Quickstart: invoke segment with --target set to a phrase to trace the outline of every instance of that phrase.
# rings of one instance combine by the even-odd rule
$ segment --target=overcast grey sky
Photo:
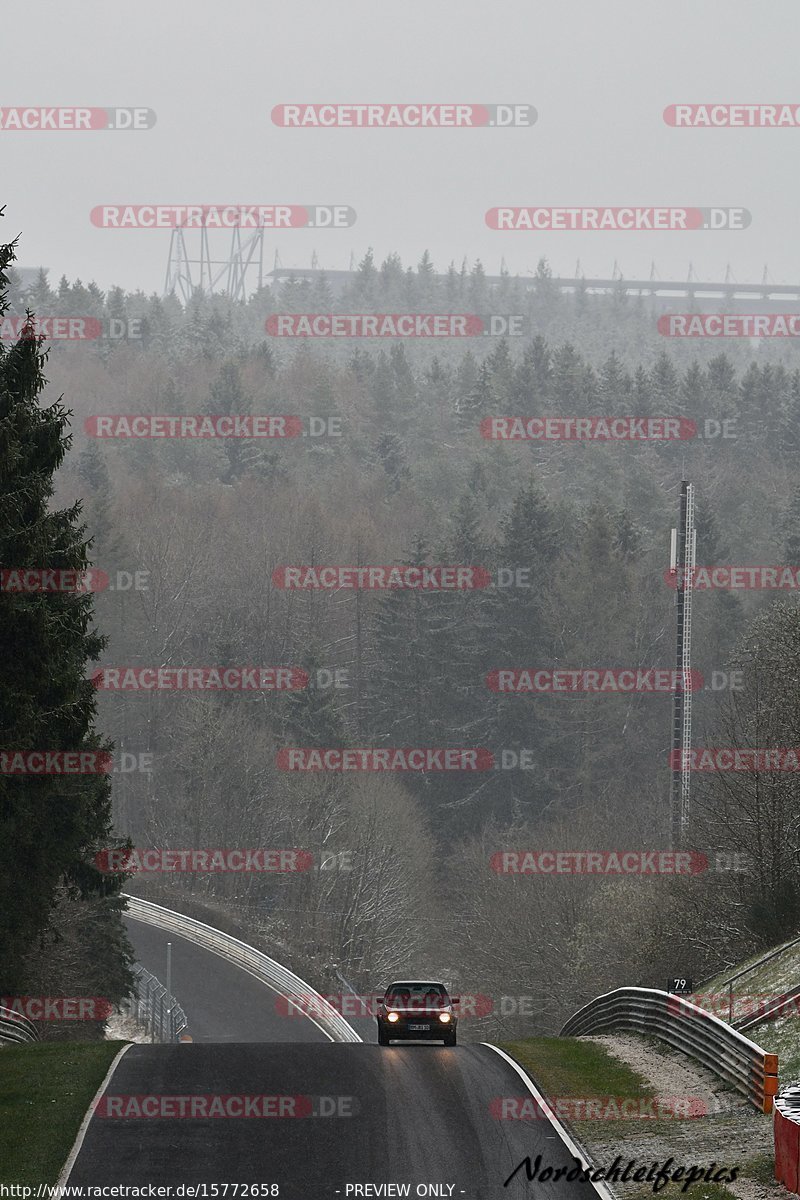
[[[346,0],[337,3],[281,4],[266,0],[139,0],[134,4],[111,4],[106,0],[2,0],[0,23],[3,59],[1,105],[140,105],[157,111],[156,128],[139,132],[0,132],[0,203],[8,206],[2,236],[22,235],[19,266],[49,266],[52,276],[161,291],[170,237],[166,230],[104,230],[90,224],[90,209],[102,203],[333,203],[353,205],[359,217],[350,229],[266,231],[267,264],[277,249],[283,265],[308,265],[314,249],[323,267],[342,268],[372,245],[378,261],[393,250],[412,266],[427,247],[439,269],[466,256],[495,273],[503,256],[511,273],[526,274],[544,254],[557,274],[573,274],[578,257],[587,276],[610,274],[615,258],[628,278],[647,273],[654,258],[661,277],[685,278],[690,260],[699,278],[721,279],[728,261],[739,281],[760,279],[765,262],[776,282],[800,282],[798,175],[800,129],[673,129],[664,124],[662,109],[673,102],[800,102],[797,0],[673,0],[520,0],[492,5],[471,0],[406,0],[402,5]],[[531,129],[283,129],[269,117],[274,104],[296,102],[527,102],[537,107],[538,121]],[[744,205],[754,218],[748,230],[720,232],[497,232],[486,227],[485,210],[501,205]],[[230,234],[216,233],[214,246],[226,254]]]

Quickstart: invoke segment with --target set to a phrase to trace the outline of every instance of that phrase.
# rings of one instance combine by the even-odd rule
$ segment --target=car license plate
[[[409,1024],[408,1027],[409,1031],[421,1032],[424,1031],[430,1031],[431,1027],[430,1024]]]

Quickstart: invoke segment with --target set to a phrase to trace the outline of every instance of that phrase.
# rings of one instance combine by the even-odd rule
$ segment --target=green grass
[[[780,995],[797,983],[800,970],[800,943],[790,948],[787,941],[780,945],[787,947],[784,953],[757,967],[734,982],[734,997]],[[723,1019],[727,1019],[725,997],[728,991],[726,981],[729,976],[755,964],[768,950],[763,950],[739,965],[719,974],[696,990],[702,995],[710,993],[719,997],[713,1011]],[[742,1015],[752,1010],[743,1008]]]
[[[763,1153],[745,1163],[740,1170],[740,1177],[752,1179],[767,1187],[780,1188],[781,1186],[775,1178],[775,1164],[774,1155]]]
[[[655,1194],[662,1200],[674,1200],[678,1197],[688,1197],[688,1200],[737,1200],[736,1196],[724,1185],[711,1183],[705,1183],[701,1181],[691,1186],[684,1193],[681,1189],[683,1185],[681,1182],[669,1183],[660,1189],[657,1193],[653,1192],[652,1187],[632,1194],[626,1194],[625,1200],[652,1200]]]
[[[681,1181],[674,1183],[670,1182],[656,1194],[664,1200],[674,1200],[678,1197],[685,1196],[690,1200],[737,1200],[725,1185],[719,1184],[699,1182],[688,1188],[685,1193],[681,1189],[683,1185]],[[774,1160],[770,1154],[761,1154],[750,1160],[739,1168],[738,1179],[745,1178],[751,1179],[767,1187],[779,1189],[786,1194],[774,1178]],[[654,1194],[649,1187],[632,1194],[627,1194],[624,1200],[652,1200]]]
[[[795,1014],[769,1021],[745,1031],[745,1035],[770,1052],[777,1053],[779,1060],[779,1077],[782,1086],[800,1078],[800,1019]]]
[[[55,1183],[70,1151],[85,1113],[117,1052],[126,1043],[118,1041],[77,1043],[52,1043],[3,1047],[0,1051],[0,1184],[22,1184]]]
[[[549,1100],[553,1102],[558,1116],[557,1099],[565,1097],[584,1098],[653,1099],[658,1091],[637,1072],[611,1054],[603,1045],[581,1039],[563,1038],[532,1038],[502,1044],[502,1048],[527,1070]],[[672,1115],[666,1113],[659,1116],[620,1117],[614,1120],[614,1129],[620,1139],[632,1137],[651,1138],[668,1136],[678,1126],[703,1117]],[[598,1132],[597,1117],[570,1115],[567,1122],[580,1140],[589,1145]],[[653,1042],[663,1052],[663,1043]],[[718,1192],[708,1192],[716,1199]],[[703,1200],[699,1195],[694,1200]]]
[[[779,1057],[779,1074],[781,1085],[800,1079],[800,1010],[793,1004],[786,1015],[759,1024],[745,1031],[746,1035],[767,1051],[777,1053]],[[734,998],[740,997],[744,1002],[753,997],[778,996],[795,986],[800,978],[800,943],[769,962],[762,965],[734,983]],[[727,1021],[727,1008],[723,998],[727,990],[723,980],[738,968],[734,967],[700,987],[699,992],[706,995],[710,993],[721,999],[712,1006],[712,1010]],[[751,1001],[740,1006],[739,1013],[743,1015],[752,1010]],[[759,954],[741,964],[740,970],[758,960]]]
[[[592,1042],[570,1038],[531,1038],[503,1044],[500,1046],[527,1070],[549,1098],[566,1097],[601,1097],[652,1098],[656,1093],[643,1077],[608,1052],[604,1046]]]

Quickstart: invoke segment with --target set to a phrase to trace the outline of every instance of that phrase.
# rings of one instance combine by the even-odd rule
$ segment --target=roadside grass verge
[[[55,1183],[71,1149],[82,1120],[114,1057],[125,1043],[121,1041],[76,1043],[62,1042],[1,1047],[0,1052],[0,1184],[24,1184]]]
[[[548,1097],[554,1100],[560,1097],[606,1097],[643,1099],[655,1097],[655,1091],[642,1076],[611,1054],[601,1044],[574,1038],[529,1038],[499,1045],[529,1072]]]
[[[670,1099],[625,1063],[614,1057],[603,1044],[571,1038],[532,1038],[502,1044],[502,1048],[526,1069],[552,1104],[555,1114],[598,1163],[612,1160],[618,1152],[625,1158],[667,1158],[670,1153],[701,1154],[720,1159],[715,1146],[708,1155],[708,1145],[720,1137],[729,1140],[729,1151],[733,1164],[741,1160],[741,1122],[749,1135],[761,1139],[771,1133],[771,1118],[748,1108],[743,1097],[736,1096],[738,1103],[730,1118],[740,1132],[727,1132],[724,1112],[720,1124],[702,1111],[702,1097],[674,1096],[672,1109],[653,1109],[647,1102],[659,1094],[668,1106]],[[600,1114],[568,1105],[559,1110],[558,1100],[563,1097],[605,1101]],[[643,1100],[640,1116],[629,1115],[620,1107],[623,1100]],[[704,1185],[710,1200],[725,1200],[724,1184]],[[691,1193],[695,1200],[704,1200],[696,1186]],[[665,1044],[654,1041],[653,1045],[663,1053]],[[626,1200],[632,1195],[626,1184]]]
[[[800,1079],[800,1022],[796,1013],[791,1015],[777,1018],[745,1031],[746,1035],[769,1052],[777,1053],[779,1058],[779,1079],[782,1087]]]
[[[701,1181],[682,1191],[684,1185],[680,1182],[670,1182],[656,1193],[664,1200],[675,1200],[680,1196],[686,1196],[690,1200],[737,1200],[737,1196],[721,1183],[706,1183]],[[770,1154],[761,1154],[746,1162],[740,1166],[737,1179],[747,1179],[755,1181],[768,1188],[779,1190],[785,1195],[784,1190],[774,1177],[774,1160]],[[651,1200],[654,1194],[650,1186],[645,1190],[639,1190],[634,1193],[626,1192],[625,1200]]]
[[[706,1183],[701,1181],[682,1191],[683,1184],[670,1182],[657,1193],[664,1200],[674,1200],[679,1196],[686,1196],[690,1200],[737,1200],[736,1196],[724,1184]],[[760,1154],[739,1167],[738,1179],[752,1180],[769,1189],[780,1191],[783,1195],[787,1194],[774,1177],[774,1160],[771,1154]],[[626,1193],[625,1200],[652,1200],[653,1194],[652,1188],[632,1193]]]
[[[754,966],[762,957],[769,952],[769,948],[762,949],[748,959],[719,973],[713,978],[703,983],[699,990],[701,994],[719,993],[721,1001],[727,992],[726,982],[732,974],[745,971],[751,967],[755,968],[734,982],[734,996],[762,992],[775,992],[780,993],[796,983],[798,966],[800,962],[800,942],[795,947],[789,944],[795,939],[789,939],[785,942],[777,945],[773,949],[784,948],[784,953],[759,966]]]
[[[768,1188],[774,1188],[784,1192],[783,1187],[775,1177],[775,1163],[774,1154],[764,1153],[749,1160],[742,1166],[739,1177],[753,1180]]]
[[[685,1192],[681,1190],[683,1185],[679,1182],[675,1183],[670,1182],[658,1191],[657,1196],[663,1200],[674,1200],[678,1197],[686,1197],[690,1200],[738,1200],[735,1194],[722,1184],[706,1183],[701,1181],[688,1188]],[[651,1186],[649,1189],[626,1194],[625,1200],[653,1200],[654,1193]]]

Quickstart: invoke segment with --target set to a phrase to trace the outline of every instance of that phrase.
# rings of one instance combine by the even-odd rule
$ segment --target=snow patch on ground
[[[134,1018],[114,1012],[106,1022],[105,1033],[105,1040],[121,1040],[139,1043],[150,1043],[150,1037],[145,1028],[137,1023]]]
[[[656,1047],[637,1035],[620,1033],[612,1035],[600,1035],[585,1039],[604,1046],[615,1057],[624,1062],[644,1078],[660,1098],[688,1097],[701,1101],[710,1115],[741,1107],[744,1102],[743,1098],[722,1081],[678,1052],[674,1052],[665,1045]]]
[[[752,1179],[739,1179],[729,1188],[742,1200],[779,1200],[783,1197],[787,1200],[794,1195],[776,1181],[773,1186],[768,1187]]]
[[[708,1116],[686,1119],[603,1121],[577,1121],[572,1123],[578,1137],[598,1165],[608,1166],[620,1155],[623,1168],[631,1158],[641,1166],[673,1158],[673,1167],[698,1165],[708,1168],[715,1162],[718,1170],[739,1166],[763,1153],[773,1154],[772,1118],[759,1112],[730,1086],[676,1050],[631,1033],[615,1033],[585,1039],[598,1043],[645,1078],[659,1098],[687,1097],[704,1102]],[[779,1200],[790,1195],[781,1187],[770,1188],[750,1180],[738,1180],[726,1186],[741,1200]],[[613,1189],[620,1198],[640,1192],[642,1184],[614,1182]]]

